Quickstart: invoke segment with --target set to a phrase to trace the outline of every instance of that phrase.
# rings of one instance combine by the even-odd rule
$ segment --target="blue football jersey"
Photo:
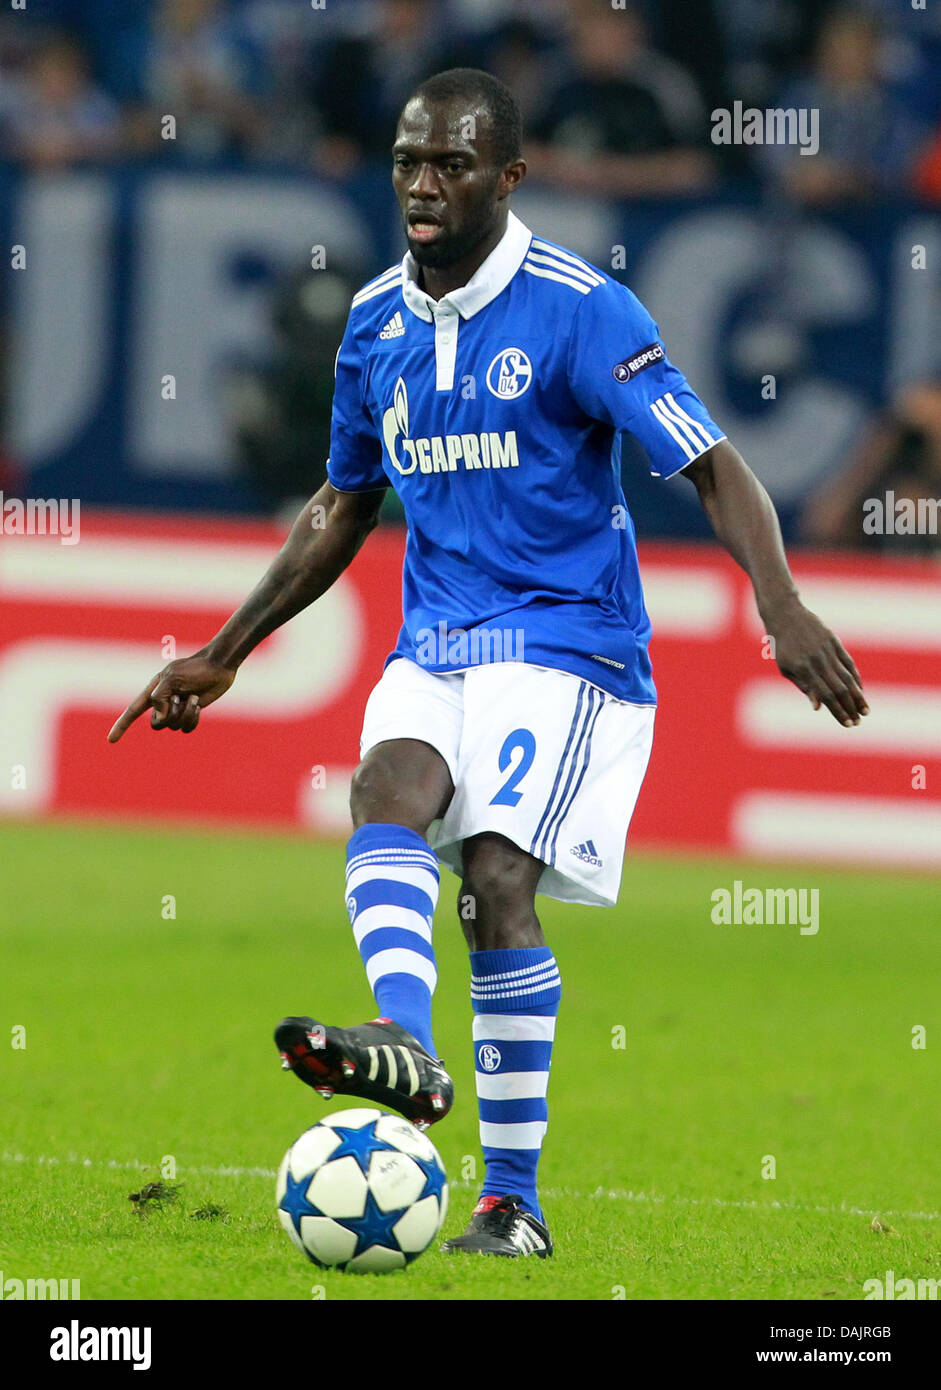
[[[406,656],[434,671],[455,671],[486,660],[517,660],[570,672],[631,703],[652,704],[657,701],[648,654],[650,625],[643,599],[633,527],[620,483],[620,432],[627,429],[644,446],[653,475],[669,478],[724,437],[659,341],[657,325],[630,290],[574,254],[536,236],[511,212],[504,237],[468,283],[435,302],[418,285],[418,267],[410,254],[355,294],[338,355],[328,478],[341,492],[394,487],[404,507],[408,530],[403,579],[403,624],[392,659]]]

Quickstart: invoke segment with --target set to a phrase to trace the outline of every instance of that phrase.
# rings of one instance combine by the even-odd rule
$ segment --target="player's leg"
[[[459,912],[471,946],[475,1060],[483,1146],[487,1165],[482,1200],[491,1210],[475,1213],[465,1234],[444,1248],[510,1255],[549,1253],[537,1230],[536,1166],[546,1125],[546,1086],[560,992],[559,973],[538,927],[532,891],[567,901],[608,905],[616,902],[627,829],[650,752],[654,710],[622,703],[589,682],[558,671],[505,662],[473,669],[466,677],[462,734],[455,794],[435,838],[439,858],[463,875]]]
[[[500,834],[483,833],[469,838],[462,843],[463,873],[458,902],[464,936],[471,952],[510,949],[546,949],[546,943],[535,909],[536,888],[545,866],[542,861],[524,851]]]
[[[413,738],[382,741],[368,752],[353,776],[350,806],[355,831],[347,846],[346,902],[353,932],[380,1015],[408,1030],[431,1055],[435,1055],[431,1018],[432,996],[438,979],[431,933],[439,892],[439,862],[425,837],[432,822],[443,816],[454,790],[447,764],[434,747]]]
[[[481,1143],[486,1167],[481,1193],[466,1233],[447,1244],[447,1250],[512,1255],[551,1255],[552,1245],[537,1196],[537,1168],[548,1119],[546,1097],[556,1016],[561,996],[559,969],[544,939],[535,910],[535,892],[545,864],[499,834],[483,833],[463,841],[463,876],[457,906],[470,952],[475,1069]]]
[[[450,1078],[435,1057],[431,1026],[431,1002],[437,976],[431,935],[439,881],[438,862],[426,838],[431,823],[443,815],[454,792],[452,776],[460,734],[461,682],[432,674],[405,659],[389,665],[367,704],[361,747],[363,756],[351,785],[351,812],[355,829],[347,848],[346,904],[354,935],[379,1012],[377,1020],[341,1030],[301,1016],[283,1020],[275,1035],[285,1065],[327,1097],[334,1092],[363,1096],[398,1109],[417,1123],[432,1123],[448,1112],[454,1095]]]
[[[446,810],[454,789],[448,766],[441,754],[429,744],[416,738],[397,738],[383,741],[370,749],[354,772],[351,785],[350,810],[355,830],[369,823],[392,823],[401,825],[424,837],[433,820],[440,818]]]

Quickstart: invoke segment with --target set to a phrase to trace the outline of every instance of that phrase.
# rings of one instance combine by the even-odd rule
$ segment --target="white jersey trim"
[[[595,280],[595,283],[600,284],[604,283],[604,276],[581,258],[567,251],[553,245],[540,238],[533,236],[532,249],[544,252],[556,258],[567,262]]]
[[[531,249],[527,259],[527,263],[536,263],[548,266],[585,281],[594,287],[605,283],[602,277],[587,267],[574,262],[574,258],[568,258],[568,263],[554,251],[547,253],[542,253]]]
[[[588,294],[594,286],[586,284],[569,276],[550,269],[540,268],[527,259],[523,264],[523,270],[532,275],[554,280],[577,290],[582,294]]]
[[[395,264],[375,279],[369,282],[352,297],[351,306],[356,307],[363,303],[392,288],[401,276],[401,263]]]

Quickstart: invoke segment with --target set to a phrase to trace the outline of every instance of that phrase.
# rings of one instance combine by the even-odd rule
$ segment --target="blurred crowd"
[[[151,0],[42,0],[29,14],[6,7],[0,22],[0,158],[37,169],[64,168],[88,161],[161,159],[290,165],[328,176],[346,175],[386,158],[397,113],[410,88],[431,72],[454,65],[482,66],[508,81],[523,108],[531,173],[568,189],[623,198],[693,193],[727,177],[753,177],[799,202],[825,205],[901,194],[941,203],[941,6],[919,9],[885,0],[586,0]],[[813,108],[819,111],[820,149],[815,159],[801,158],[795,145],[774,150],[713,143],[711,113],[739,101],[747,107]]]
[[[908,386],[871,418],[848,458],[810,497],[799,523],[799,538],[820,547],[858,547],[887,552],[941,556],[941,380],[925,380]],[[927,507],[927,522],[917,527],[902,522],[907,507],[914,516]],[[877,524],[867,526],[864,519],[875,503]]]
[[[408,92],[430,73],[452,66],[485,67],[510,85],[523,110],[530,178],[591,198],[680,198],[745,181],[758,191],[766,213],[767,255],[775,270],[753,315],[778,332],[792,327],[801,271],[787,255],[802,210],[911,197],[941,207],[941,2],[919,9],[909,0],[28,0],[27,11],[0,3],[0,163],[43,173],[103,163],[282,168],[325,178],[368,178],[387,166],[396,117]],[[348,265],[328,274],[301,267],[278,282],[271,300],[272,351],[226,376],[224,407],[240,471],[265,509],[308,494],[328,448],[334,350],[357,279]],[[941,383],[931,378],[883,406],[848,456],[807,500],[794,532],[813,544],[912,548],[894,532],[861,533],[861,507],[881,490],[917,502],[941,491]],[[713,112],[788,109],[818,112],[819,149],[808,159],[793,145],[716,144]],[[26,483],[3,447],[6,337],[0,317],[0,493]],[[785,369],[770,363],[767,334],[760,347],[761,371]],[[923,545],[937,554],[941,539],[935,532]]]

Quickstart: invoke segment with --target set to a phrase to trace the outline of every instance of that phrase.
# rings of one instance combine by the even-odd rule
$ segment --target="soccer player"
[[[719,539],[747,572],[781,672],[846,727],[868,712],[855,665],[836,637],[801,603],[787,564],[770,498],[664,351],[655,322],[630,291],[602,270],[532,232],[510,210],[510,197],[525,176],[519,111],[509,89],[484,71],[457,69],[428,78],[405,103],[395,135],[392,176],[405,224],[408,254],[355,294],[337,360],[328,480],[302,511],[285,545],[255,590],[205,649],[165,667],[119,718],[109,737],[114,741],[149,707],[153,729],[195,730],[202,710],[225,693],[253,647],[334,584],[373,529],[386,487],[395,487],[408,519],[402,630],[366,706],[359,764],[352,783],[345,903],[380,1017],[357,1027],[332,1027],[305,1016],[284,1019],[274,1035],[285,1066],[321,1093],[366,1097],[426,1126],[448,1114],[454,1090],[433,1043],[431,1008],[436,972],[432,935],[441,860],[460,876],[459,914],[470,951],[474,1052],[485,1178],[467,1230],[444,1248],[514,1257],[551,1255],[552,1243],[537,1191],[537,1164],[547,1124],[547,1083],[561,989],[559,972],[536,915],[534,895],[609,906],[617,899],[627,829],[650,754],[656,697],[633,531],[620,484],[620,431],[640,440],[656,477],[685,473],[696,488]],[[311,507],[324,508],[326,525],[313,528]]]

